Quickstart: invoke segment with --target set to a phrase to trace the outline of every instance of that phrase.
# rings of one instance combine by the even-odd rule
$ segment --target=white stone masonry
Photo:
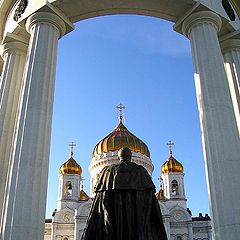
[[[214,229],[214,240],[235,240],[239,238],[240,234],[240,210],[239,203],[240,195],[239,186],[240,152],[240,141],[234,112],[222,55],[217,35],[218,31],[221,27],[221,18],[215,13],[208,11],[202,11],[191,15],[183,22],[183,33],[189,37],[191,43],[195,73],[195,81],[202,134],[203,146],[210,202],[210,206]]]
[[[50,144],[53,104],[54,87],[56,66],[57,47],[59,37],[63,35],[65,31],[65,26],[63,21],[56,15],[49,13],[40,12],[32,15],[27,20],[26,27],[31,35],[23,80],[23,88],[21,98],[21,106],[18,118],[17,128],[12,159],[11,171],[8,182],[7,195],[7,200],[4,204],[4,222],[1,233],[1,240],[42,240],[44,236],[44,228],[46,201]]]

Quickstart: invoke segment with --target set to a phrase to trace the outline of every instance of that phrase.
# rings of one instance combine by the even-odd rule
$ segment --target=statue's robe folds
[[[87,223],[87,225],[82,237],[82,240],[167,240],[166,234],[162,219],[161,211],[155,195],[155,187],[149,175],[144,167],[131,162],[127,163],[122,161],[118,164],[112,165],[104,168],[101,173],[98,184],[95,188],[95,193],[96,193]]]

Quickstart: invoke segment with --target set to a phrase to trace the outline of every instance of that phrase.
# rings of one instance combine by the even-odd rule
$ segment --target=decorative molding
[[[198,25],[204,25],[204,23],[207,23],[209,25],[210,25],[214,26],[217,31],[217,32],[221,29],[222,23],[221,18],[216,13],[209,11],[199,11],[201,12],[194,13],[185,19],[182,26],[182,31],[185,36],[189,38],[191,30]]]
[[[29,17],[26,22],[26,30],[30,33],[33,26],[40,24],[45,23],[49,26],[50,24],[56,28],[58,29],[59,33],[60,37],[59,35],[58,39],[62,37],[65,33],[66,31],[66,27],[64,21],[57,15],[52,13],[46,12],[36,12]],[[50,27],[49,28],[50,30]]]
[[[14,20],[17,21],[19,20],[19,17],[20,19],[23,13],[24,13],[26,9],[28,4],[28,0],[20,0],[20,1],[15,11],[15,13],[13,17]]]
[[[228,51],[235,50],[240,51],[240,40],[238,39],[228,39],[226,40],[221,42],[220,47],[221,45],[221,49],[223,53],[230,52]]]

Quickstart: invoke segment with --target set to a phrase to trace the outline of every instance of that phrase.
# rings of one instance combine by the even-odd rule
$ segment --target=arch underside
[[[175,22],[185,13],[196,3],[194,0],[156,0],[123,0],[119,1],[105,0],[101,1],[93,0],[81,0],[83,1],[75,0],[59,0],[51,2],[54,6],[61,10],[65,15],[69,17],[70,21],[74,23],[78,21],[93,17],[115,14],[136,14],[141,15],[152,16],[162,18],[170,21]]]

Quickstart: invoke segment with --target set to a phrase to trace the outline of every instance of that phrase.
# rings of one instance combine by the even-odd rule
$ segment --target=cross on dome
[[[82,176],[81,181],[80,190],[83,190],[84,186],[84,184],[83,184],[86,179],[83,177]]]
[[[160,181],[160,186],[162,186],[163,182],[163,178],[161,176],[157,179]]]
[[[123,116],[123,111],[126,107],[121,103],[115,107],[118,109],[119,113],[119,117],[118,117],[121,123]]]
[[[73,150],[76,145],[76,143],[75,145],[73,141],[70,145],[69,143],[70,151],[70,155],[72,158],[73,154]]]
[[[172,154],[172,146],[174,146],[174,143],[170,140],[169,140],[166,145],[169,146],[169,152],[171,156]]]

